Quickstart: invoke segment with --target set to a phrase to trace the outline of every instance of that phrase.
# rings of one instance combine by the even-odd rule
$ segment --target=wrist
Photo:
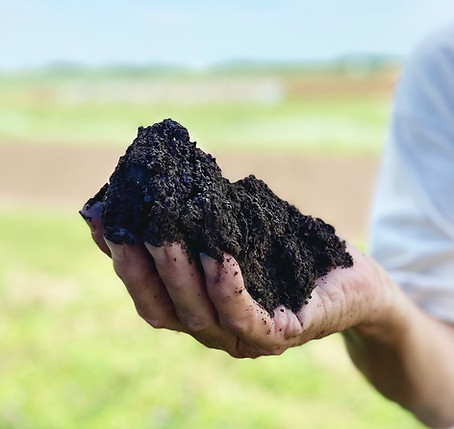
[[[390,342],[399,340],[411,326],[409,326],[412,314],[415,308],[411,302],[396,283],[392,280],[386,272],[378,263],[368,256],[362,255],[362,264],[368,267],[363,269],[364,273],[362,286],[366,292],[367,296],[365,300],[365,308],[362,313],[363,317],[359,322],[351,327],[351,330],[361,337]]]

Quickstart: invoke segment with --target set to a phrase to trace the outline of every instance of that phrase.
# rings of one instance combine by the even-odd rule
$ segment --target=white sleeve
[[[372,212],[370,253],[388,272],[391,276],[418,305],[435,317],[454,323],[454,25],[427,40],[416,50],[407,64],[397,89],[389,137],[383,156],[382,165]]]

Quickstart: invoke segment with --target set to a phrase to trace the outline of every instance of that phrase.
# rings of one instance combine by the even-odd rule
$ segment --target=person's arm
[[[445,428],[454,425],[454,326],[436,319],[421,310],[410,301],[384,272],[382,268],[376,265],[373,281],[377,281],[383,284],[383,288],[393,290],[392,298],[393,304],[379,323],[362,323],[344,331],[343,335],[350,355],[355,365],[382,394],[413,412],[415,416],[430,427]]]
[[[371,254],[417,306],[412,304],[404,297],[400,300],[400,317],[389,319],[391,335],[387,335],[382,326],[376,326],[372,329],[354,328],[344,333],[348,348],[354,362],[381,392],[410,409],[422,420],[438,428],[453,425],[454,401],[452,391],[454,387],[454,274],[454,200],[449,198],[454,182],[454,25],[424,40],[409,59],[397,88],[388,141],[386,146],[373,209],[370,248]]]
[[[354,267],[347,269],[335,269],[318,281],[311,300],[297,314],[281,306],[276,309],[273,317],[258,306],[245,290],[240,271],[233,258],[226,258],[224,266],[205,256],[201,256],[203,272],[199,273],[178,244],[157,249],[147,245],[116,245],[104,242],[97,204],[82,212],[92,229],[92,236],[102,250],[112,257],[114,268],[130,292],[139,315],[154,327],[172,329],[188,333],[205,345],[224,350],[236,357],[254,357],[281,353],[287,349],[336,332],[344,332],[348,348],[354,362],[378,390],[411,411],[426,424],[441,428],[454,424],[454,327],[433,318],[412,303],[379,265],[353,247],[348,247],[354,259]],[[401,94],[404,107],[395,123],[402,132],[400,141],[407,145],[395,170],[396,195],[377,216],[386,224],[390,219],[399,234],[376,234],[382,243],[389,239],[391,246],[381,246],[382,254],[397,277],[404,279],[407,292],[415,292],[420,303],[441,316],[452,316],[453,289],[454,209],[451,189],[454,182],[454,147],[450,138],[454,98],[448,95],[454,85],[430,85],[434,74],[438,73],[436,82],[451,82],[450,57],[443,46],[441,60],[437,57],[409,69],[417,74],[405,80],[405,84],[417,89],[407,101],[405,87]],[[446,186],[445,198],[433,199],[442,182]],[[407,193],[400,192],[411,181],[415,184]],[[428,106],[426,112],[417,109],[419,105]],[[418,146],[416,141],[424,141],[426,145]],[[424,283],[433,289],[419,287]],[[415,233],[425,227],[420,235]]]
[[[238,358],[280,354],[287,349],[343,330],[352,359],[375,387],[387,396],[413,412],[419,419],[434,427],[447,427],[454,422],[454,329],[434,320],[415,307],[379,265],[354,247],[347,246],[354,260],[353,268],[335,268],[326,276],[319,279],[308,303],[295,313],[284,307],[277,307],[273,318],[253,300],[245,289],[238,265],[232,257],[226,257],[223,266],[207,256],[201,255],[202,273],[198,272],[195,264],[189,262],[188,256],[179,244],[158,248],[147,245],[116,245],[107,241],[115,270],[126,286],[133,300],[139,315],[152,326],[185,332],[206,346],[223,350]],[[84,214],[92,230],[93,239],[104,248],[103,231],[95,207]]]

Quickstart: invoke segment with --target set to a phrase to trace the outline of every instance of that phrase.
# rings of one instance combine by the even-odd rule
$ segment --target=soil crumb
[[[101,216],[107,238],[116,243],[147,242],[155,246],[176,242],[184,243],[191,260],[200,265],[199,253],[204,253],[224,263],[224,252],[229,253],[238,261],[246,288],[253,298],[272,315],[275,308],[282,304],[296,313],[310,298],[316,279],[326,274],[334,267],[349,267],[353,265],[352,257],[345,249],[345,243],[336,236],[334,228],[317,218],[303,215],[293,206],[277,197],[264,182],[252,175],[233,183],[223,177],[215,158],[196,147],[196,143],[191,141],[187,130],[175,121],[168,119],[147,128],[140,127],[136,138],[120,159],[108,183],[85,204],[90,206],[97,201],[103,201]]]

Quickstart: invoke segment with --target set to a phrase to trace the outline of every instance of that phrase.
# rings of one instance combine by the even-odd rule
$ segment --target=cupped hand
[[[111,257],[115,271],[125,285],[134,302],[138,314],[154,328],[164,328],[188,333],[206,346],[224,350],[234,357],[253,357],[280,354],[290,347],[346,329],[372,319],[378,307],[381,292],[370,290],[368,278],[371,265],[367,257],[352,247],[348,248],[354,259],[354,267],[345,269],[341,268],[333,269],[328,275],[317,280],[311,299],[296,314],[283,306],[276,308],[272,316],[257,304],[245,288],[240,268],[232,256],[225,253],[223,264],[204,254],[200,254],[201,270],[196,262],[191,260],[181,244],[173,243],[160,247],[155,247],[148,244],[116,244],[104,239],[102,223],[99,216],[101,203],[95,203],[92,207],[84,209],[80,212],[90,227],[93,239],[100,249]]]

